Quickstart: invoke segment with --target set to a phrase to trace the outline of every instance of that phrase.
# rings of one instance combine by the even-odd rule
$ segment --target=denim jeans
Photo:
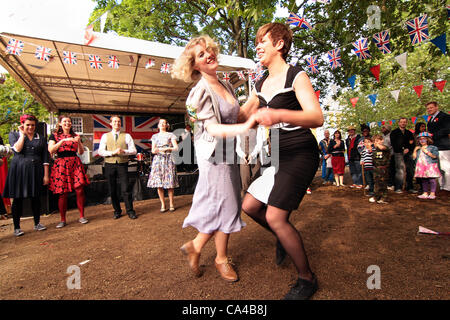
[[[395,190],[402,190],[405,178],[406,174],[406,190],[410,190],[414,189],[413,183],[414,169],[414,162],[410,155],[405,155],[402,153],[394,153],[395,161],[395,167],[396,171],[395,176]]]
[[[373,194],[374,192],[374,181],[373,170],[364,170],[364,175],[366,184],[369,186],[369,193]]]
[[[362,177],[362,168],[360,162],[360,160],[350,160],[349,163],[349,167],[353,183],[354,184],[358,185],[362,185],[363,184]]]

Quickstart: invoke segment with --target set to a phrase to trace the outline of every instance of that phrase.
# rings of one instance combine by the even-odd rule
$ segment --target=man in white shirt
[[[264,138],[264,130],[262,127],[257,130],[253,129],[249,130],[246,134],[238,135],[236,138],[236,152],[240,159],[240,172],[242,188],[241,191],[241,198],[245,195],[249,186],[259,172],[261,165],[258,155],[262,150]]]
[[[99,155],[105,158],[105,174],[108,181],[111,196],[111,200],[114,211],[114,219],[120,218],[122,211],[120,205],[120,199],[117,192],[117,176],[119,179],[122,196],[124,201],[127,213],[130,219],[136,219],[137,217],[133,207],[132,191],[128,179],[128,157],[137,153],[133,140],[130,134],[121,132],[121,116],[113,115],[110,120],[112,131],[103,135],[100,141],[99,152],[98,150]]]

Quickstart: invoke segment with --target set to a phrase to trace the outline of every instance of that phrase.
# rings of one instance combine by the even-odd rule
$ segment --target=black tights
[[[247,194],[244,199],[242,206],[243,211],[256,222],[275,235],[293,261],[296,268],[301,278],[310,279],[312,276],[311,271],[301,236],[297,229],[289,222],[289,219],[291,212],[271,206],[267,206],[263,203],[259,201],[249,194]]]
[[[23,206],[24,198],[15,198],[13,201],[11,209],[13,217],[14,228],[16,229],[20,229],[20,219],[23,213]],[[30,198],[31,202],[31,207],[33,214],[35,226],[36,225],[40,222],[40,213],[41,209],[40,202],[40,198],[38,197],[33,197],[35,198]]]

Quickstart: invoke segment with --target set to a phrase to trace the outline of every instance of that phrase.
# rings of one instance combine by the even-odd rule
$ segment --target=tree
[[[29,113],[34,115],[41,121],[48,122],[50,115],[48,111],[40,104],[35,100],[33,96],[8,74],[7,73],[5,82],[0,85],[0,134],[6,144],[8,141],[8,133],[18,127],[20,116],[24,113]]]
[[[360,82],[356,84],[355,90],[348,89],[339,97],[338,102],[342,107],[340,115],[331,125],[337,128],[346,128],[349,124],[356,125],[363,123],[390,120],[398,121],[401,116],[410,119],[414,117],[418,117],[417,121],[425,121],[421,116],[426,115],[425,104],[430,101],[437,101],[443,110],[447,111],[450,94],[447,85],[441,93],[434,84],[435,81],[448,79],[450,74],[448,66],[448,57],[442,54],[434,59],[431,66],[428,53],[434,44],[428,43],[418,47],[412,52],[408,54],[408,71],[400,70],[396,72],[391,71],[396,68],[397,62],[387,57],[378,61],[382,67],[381,79],[382,87],[373,80],[371,84],[362,86]],[[424,85],[420,99],[412,87],[418,85]],[[378,94],[375,107],[367,97],[374,93]],[[401,89],[398,101],[391,95],[391,91]],[[350,102],[352,97],[360,97],[354,108]],[[358,78],[365,81],[370,77],[363,75]],[[410,120],[408,129],[414,129],[414,124]],[[377,127],[375,131],[381,129]]]
[[[182,46],[192,37],[204,33],[214,37],[221,45],[223,53],[252,59],[254,55],[254,43],[255,33],[259,26],[272,21],[279,0],[214,0],[210,1],[202,0],[125,0],[118,6],[114,0],[97,0],[97,6],[91,17],[91,22],[95,20],[108,10],[110,10],[104,31],[113,30],[120,35]],[[93,25],[98,29],[99,21]]]
[[[446,6],[446,0],[413,0],[409,1],[387,0],[360,0],[356,1],[342,0],[332,0],[330,4],[326,4],[304,0],[297,4],[295,0],[291,0],[282,4],[287,8],[305,18],[312,26],[311,30],[302,29],[298,27],[294,29],[294,55],[306,69],[305,58],[311,56],[319,56],[319,75],[310,75],[316,88],[325,92],[329,84],[334,83],[342,87],[348,87],[347,80],[350,76],[364,74],[370,75],[369,68],[377,64],[376,61],[384,58],[383,54],[376,47],[372,40],[372,35],[390,28],[391,49],[392,49],[391,57],[406,52],[412,52],[416,49],[411,45],[409,37],[403,22],[428,13],[429,33],[430,37],[436,37],[448,30]],[[373,59],[359,61],[353,52],[351,43],[363,37],[368,38],[370,43],[369,48]],[[334,70],[330,69],[326,53],[341,46],[342,66]],[[428,49],[430,69],[425,71],[427,78],[434,73],[433,64],[440,56],[440,50],[431,45]],[[372,85],[370,77],[363,81],[359,84],[366,87]],[[392,73],[401,71],[399,65],[393,65]],[[375,23],[376,12],[379,12],[379,27]],[[380,83],[379,87],[385,85]]]

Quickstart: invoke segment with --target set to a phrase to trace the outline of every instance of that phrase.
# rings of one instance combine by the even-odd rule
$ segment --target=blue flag
[[[376,104],[377,94],[372,94],[368,96],[374,106]]]
[[[354,89],[356,77],[356,75],[354,75],[349,78],[348,79],[349,82],[352,88],[353,89]]]
[[[444,54],[446,54],[446,33],[443,33],[443,34],[431,40],[431,42],[439,48],[443,53]]]

